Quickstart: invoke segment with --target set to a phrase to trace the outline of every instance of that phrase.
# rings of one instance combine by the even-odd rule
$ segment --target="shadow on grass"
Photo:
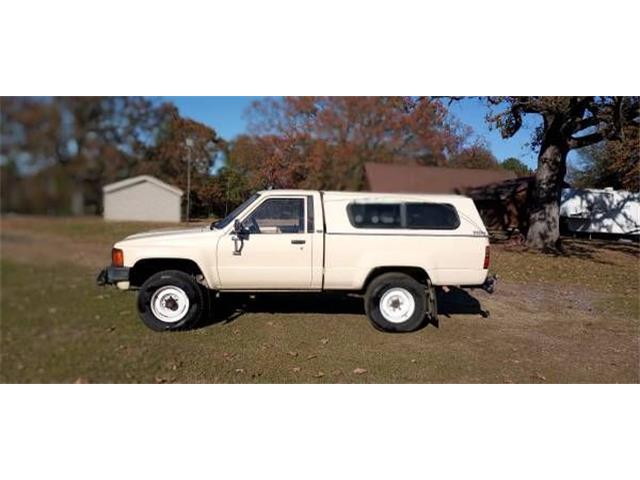
[[[489,311],[483,309],[480,302],[467,290],[455,287],[450,287],[449,292],[445,292],[441,289],[437,290],[438,311],[439,315],[443,315],[449,317],[452,315],[478,315],[484,318],[489,318]]]
[[[247,313],[297,314],[342,314],[365,315],[364,302],[362,297],[354,294],[322,293],[266,293],[253,295],[242,293],[225,293],[217,298],[211,297],[212,311],[207,319],[202,322],[199,328],[204,328],[211,325],[221,323],[231,323]],[[454,315],[478,315],[484,318],[489,316],[488,311],[483,310],[479,301],[467,291],[459,288],[452,287],[447,294],[438,288],[437,294],[439,315],[449,316]],[[438,329],[437,321],[431,323]],[[425,323],[425,327],[430,323]]]
[[[522,243],[515,243],[503,235],[492,236],[492,245],[501,245],[505,250],[513,252],[528,252],[555,257],[578,258],[593,261],[600,264],[607,265],[614,265],[614,262],[602,257],[609,252],[620,253],[628,255],[636,260],[640,257],[640,237],[626,238],[617,238],[619,237],[603,234],[593,234],[590,236],[586,234],[576,234],[572,237],[566,236],[561,237],[561,240],[556,248],[540,252],[536,250],[530,250]]]

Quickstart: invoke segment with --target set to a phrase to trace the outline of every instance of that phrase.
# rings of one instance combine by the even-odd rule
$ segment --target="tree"
[[[640,191],[640,148],[639,129],[629,126],[624,129],[624,138],[620,141],[605,141],[599,144],[592,145],[579,150],[581,161],[579,167],[571,172],[571,183],[577,187],[584,188],[604,188],[611,187],[615,189],[623,189],[633,191]]]
[[[189,119],[182,118],[173,104],[160,104],[141,97],[64,97],[42,98],[8,97],[2,99],[1,117],[0,165],[18,179],[14,183],[3,184],[2,201],[11,199],[11,208],[34,213],[70,213],[72,203],[77,206],[75,213],[85,212],[100,213],[102,206],[102,185],[141,173],[149,173],[185,189],[188,157],[192,160],[193,194],[197,213],[206,213],[208,181],[216,156],[225,144],[211,128]],[[27,185],[30,195],[21,194]]]
[[[77,196],[83,207],[87,207],[94,212],[100,212],[102,199],[101,188],[104,183],[129,176],[154,138],[160,119],[160,110],[147,99],[136,97],[65,97],[43,98],[9,97],[2,99],[1,146],[2,163],[13,162],[20,176],[41,176],[43,187],[51,191],[43,197],[43,206],[49,210],[48,204],[63,199],[53,210],[62,213],[68,213],[70,202],[62,197]],[[36,211],[41,208],[34,205]]]
[[[448,120],[446,108],[437,100],[402,97],[288,97],[280,99],[268,99],[254,103],[250,112],[250,128],[254,136],[252,150],[263,150],[258,154],[252,154],[260,177],[269,180],[274,185],[302,185],[313,188],[358,190],[364,187],[364,163],[369,162],[394,162],[430,165],[445,165],[450,154],[458,150],[464,133],[460,126]],[[245,146],[238,142],[235,147],[247,152]]]
[[[225,147],[225,143],[217,134],[214,129],[191,119],[181,117],[176,107],[171,104],[163,104],[160,108],[161,118],[154,144],[147,149],[143,160],[137,166],[135,170],[136,174],[150,174],[179,187],[186,191],[188,182],[188,172],[190,176],[190,197],[192,214],[200,215],[209,215],[212,204],[210,183],[212,170],[218,154],[222,152]],[[187,171],[190,166],[191,172]]]
[[[486,119],[498,128],[505,139],[512,136],[522,127],[524,115],[539,115],[543,122],[536,130],[533,140],[533,145],[539,148],[538,163],[529,216],[529,226],[527,234],[527,245],[532,248],[545,250],[559,248],[559,213],[560,195],[567,168],[566,158],[569,151],[596,144],[602,140],[619,141],[624,138],[625,130],[631,128],[638,129],[639,101],[638,97],[487,97],[492,110]]]
[[[470,146],[462,148],[460,151],[453,155],[449,162],[450,166],[457,168],[463,167],[467,168],[488,169],[496,169],[500,167],[497,160],[493,154],[484,144],[478,142]]]
[[[510,157],[499,164],[504,169],[512,171],[519,177],[525,177],[533,175],[533,173],[529,167],[521,161],[514,157]]]

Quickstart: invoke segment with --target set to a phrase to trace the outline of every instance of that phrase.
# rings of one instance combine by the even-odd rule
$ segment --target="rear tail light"
[[[485,253],[484,260],[483,269],[488,269],[490,264],[490,247],[488,244],[485,249]]]
[[[120,249],[113,248],[112,251],[112,266],[117,267],[123,267],[124,265],[124,260],[123,251]]]

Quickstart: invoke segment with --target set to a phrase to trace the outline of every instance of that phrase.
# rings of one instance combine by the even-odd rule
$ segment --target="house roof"
[[[141,175],[139,176],[133,177],[120,181],[103,186],[103,192],[108,193],[130,187],[145,182],[151,183],[172,193],[179,196],[183,196],[183,191],[176,187],[168,184],[154,177],[147,175]]]
[[[457,168],[377,163],[365,163],[365,173],[368,184],[369,190],[374,192],[407,193],[463,193],[468,189],[515,178],[515,173],[511,171],[500,169],[493,170],[485,169]]]
[[[469,188],[465,193],[475,200],[494,200],[498,199],[502,201],[512,196],[526,193],[528,189],[532,187],[535,177],[533,176],[525,176],[501,181],[481,186]]]

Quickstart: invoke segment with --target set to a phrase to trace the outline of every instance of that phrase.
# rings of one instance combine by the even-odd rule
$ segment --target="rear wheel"
[[[407,275],[399,273],[388,273],[375,278],[368,287],[365,297],[365,307],[368,318],[377,329],[389,332],[410,332],[419,328],[424,324],[427,308],[427,298],[424,285]]]
[[[141,287],[138,296],[138,314],[145,325],[155,331],[176,330],[188,329],[196,326],[206,311],[206,297],[202,287],[197,283],[193,277],[183,272],[174,270],[167,270],[155,274],[145,281]]]

